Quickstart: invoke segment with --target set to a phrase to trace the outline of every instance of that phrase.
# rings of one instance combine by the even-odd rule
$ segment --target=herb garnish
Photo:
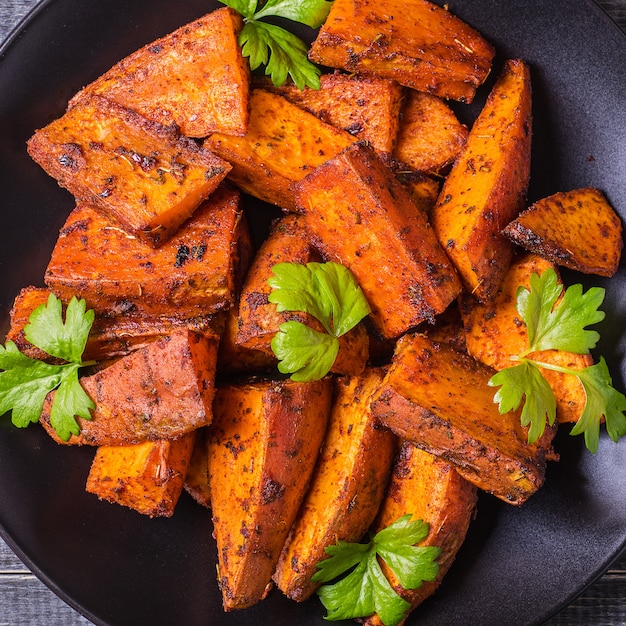
[[[261,20],[267,17],[278,17],[301,23],[312,28],[319,28],[327,18],[332,2],[325,0],[268,0],[259,8],[259,0],[219,0],[238,12],[243,16],[245,24],[238,38],[244,56],[249,57],[251,70],[256,70],[260,65],[265,65],[265,74],[270,76],[275,87],[283,85],[289,75],[300,90],[307,86],[319,90],[321,70],[307,59],[308,47],[300,38],[281,27]]]
[[[500,371],[491,378],[489,385],[500,386],[494,397],[502,414],[517,409],[525,397],[521,418],[522,425],[529,426],[528,439],[531,444],[544,433],[546,422],[554,424],[556,413],[556,402],[553,390],[540,372],[541,367],[577,377],[583,386],[586,396],[583,412],[570,434],[584,434],[586,447],[593,453],[597,452],[601,419],[604,415],[608,434],[614,442],[626,434],[626,397],[615,389],[606,364],[603,358],[596,364],[580,370],[576,370],[547,363],[528,356],[533,353],[552,349],[585,354],[595,347],[600,335],[596,332],[585,328],[603,320],[605,315],[599,308],[604,298],[605,290],[594,286],[584,294],[580,283],[568,287],[561,300],[562,288],[553,269],[548,269],[539,276],[535,273],[531,276],[530,290],[521,285],[517,292],[517,310],[527,327],[529,348],[521,354],[510,358],[518,364]]]
[[[361,289],[349,269],[338,263],[309,263],[305,265],[294,263],[280,263],[273,266],[273,276],[267,280],[273,290],[269,296],[269,301],[277,305],[277,312],[296,311],[308,313],[321,322],[327,332],[320,332],[295,320],[283,323],[271,342],[272,349],[279,360],[278,368],[281,373],[290,373],[293,381],[307,381],[318,380],[327,374],[335,361],[339,348],[338,338],[352,329],[371,311]]]
[[[340,542],[325,549],[330,558],[320,561],[317,565],[318,571],[313,575],[312,580],[325,583],[332,581],[354,567],[346,577],[333,584],[321,586],[317,592],[328,613],[326,619],[333,621],[370,616],[376,612],[386,626],[395,626],[404,618],[411,605],[395,591],[382,571],[378,558],[383,559],[405,590],[417,589],[425,581],[434,581],[439,573],[439,566],[436,560],[441,552],[440,548],[432,546],[415,546],[428,535],[429,525],[421,520],[410,522],[411,514],[407,514],[376,534],[368,544]]]
[[[51,293],[47,302],[39,306],[32,312],[24,329],[26,339],[52,357],[63,360],[65,364],[52,364],[29,357],[20,352],[14,342],[8,340],[4,346],[0,346],[0,416],[12,410],[12,421],[15,426],[22,428],[39,421],[47,393],[56,389],[51,409],[50,420],[52,426],[62,440],[67,441],[72,434],[79,435],[80,429],[75,416],[91,419],[89,410],[96,407],[81,386],[78,377],[78,369],[91,363],[82,362],[82,356],[94,318],[93,310],[86,311],[85,301],[72,298],[66,309],[65,322],[63,318],[62,302]]]

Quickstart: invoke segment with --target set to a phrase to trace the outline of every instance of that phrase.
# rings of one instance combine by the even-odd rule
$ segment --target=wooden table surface
[[[92,623],[80,615],[54,594],[25,567],[0,538],[0,626],[70,626]],[[626,555],[623,555],[602,577],[578,598],[548,622],[546,626],[580,626],[584,625],[605,626],[626,626]],[[18,23],[40,0],[0,0],[0,43]],[[626,0],[599,0],[597,1],[626,32]]]

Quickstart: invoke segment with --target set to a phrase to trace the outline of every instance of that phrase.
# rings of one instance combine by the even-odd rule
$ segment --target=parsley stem
[[[511,360],[522,362],[526,362],[534,365],[540,368],[558,372],[565,374],[571,375],[578,376],[580,370],[576,370],[553,364],[526,358],[522,355],[518,355],[517,357],[511,357]]]

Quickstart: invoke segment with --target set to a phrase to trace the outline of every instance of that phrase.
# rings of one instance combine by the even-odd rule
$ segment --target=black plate
[[[324,612],[316,598],[299,606],[274,593],[266,601],[245,612],[223,615],[215,578],[215,553],[209,513],[183,497],[172,520],[150,520],[123,508],[102,503],[83,491],[93,450],[59,448],[36,426],[23,431],[12,427],[7,417],[0,420],[0,524],[3,536],[40,578],[93,622],[112,624],[227,624],[322,625]],[[512,508],[484,495],[469,536],[440,591],[413,616],[411,624],[534,624],[547,618],[604,571],[626,544],[626,443],[614,444],[603,435],[597,457],[588,453],[563,431],[557,439],[563,462],[550,467],[545,487],[522,508]],[[9,308],[20,287],[40,282],[59,227],[72,207],[72,199],[28,159],[23,144],[34,130],[61,114],[69,97],[124,55],[218,5],[210,0],[100,0],[96,2],[53,0],[43,3],[4,48],[0,63],[0,186],[3,210],[0,255],[0,308],[4,332]],[[534,80],[535,132],[530,199],[579,186],[596,186],[604,190],[622,217],[626,218],[626,38],[594,4],[580,0],[535,0],[506,3],[496,0],[451,3],[451,9],[486,35],[498,47],[497,67],[505,57],[522,57],[530,63]],[[594,278],[589,282],[607,287],[606,312],[599,352],[607,357],[617,388],[625,389],[626,273],[623,262],[618,276],[609,281]],[[473,115],[477,106],[461,113]]]

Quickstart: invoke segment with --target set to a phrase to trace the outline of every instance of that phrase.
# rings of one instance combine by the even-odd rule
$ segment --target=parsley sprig
[[[47,302],[41,305],[32,312],[24,329],[25,336],[28,341],[51,356],[67,362],[63,364],[52,364],[29,357],[20,352],[14,342],[8,340],[4,346],[0,346],[0,416],[11,411],[13,425],[23,428],[39,420],[47,394],[56,389],[50,415],[50,423],[61,439],[67,441],[72,434],[79,435],[80,429],[75,416],[91,419],[90,410],[96,406],[81,386],[78,377],[78,369],[92,363],[81,360],[94,318],[93,310],[86,311],[85,301],[72,298],[67,307],[64,321],[61,301],[51,293]]]
[[[560,300],[562,289],[554,269],[548,269],[540,275],[534,273],[531,277],[529,289],[521,285],[516,294],[516,308],[527,328],[529,347],[521,354],[510,358],[518,364],[500,371],[491,378],[488,384],[500,387],[493,398],[499,405],[500,413],[516,410],[524,400],[521,416],[521,425],[529,427],[528,442],[536,441],[544,432],[546,423],[553,425],[556,417],[556,402],[553,390],[541,374],[540,369],[548,369],[577,377],[582,384],[586,397],[584,409],[579,419],[571,431],[572,435],[583,434],[586,446],[594,454],[598,449],[600,425],[603,416],[608,434],[614,442],[626,434],[626,397],[615,389],[605,361],[602,357],[598,363],[578,371],[531,358],[531,354],[553,349],[587,355],[597,344],[599,333],[586,328],[603,320],[605,315],[599,308],[604,298],[604,288],[592,287],[584,294],[580,283],[568,287]]]
[[[305,265],[294,263],[280,263],[273,266],[273,276],[268,279],[268,283],[273,290],[269,296],[269,301],[277,305],[277,312],[291,311],[308,313],[321,322],[326,332],[320,332],[298,321],[292,320],[283,323],[271,342],[271,347],[279,361],[278,369],[282,373],[290,373],[293,381],[307,381],[318,380],[327,374],[334,362],[339,350],[338,338],[353,329],[371,310],[362,291],[349,269],[339,263],[324,263],[309,263]]]
[[[301,91],[306,86],[319,90],[321,70],[307,59],[308,47],[300,38],[281,27],[261,20],[268,17],[278,17],[301,23],[312,28],[319,28],[327,18],[332,2],[325,0],[268,0],[259,7],[259,0],[219,0],[238,12],[243,16],[245,24],[239,36],[239,42],[244,56],[249,58],[251,71],[264,64],[266,75],[270,76],[275,87],[283,85],[289,75]]]
[[[376,534],[367,544],[340,541],[324,550],[331,556],[317,563],[317,570],[312,579],[317,582],[328,583],[352,569],[348,575],[333,584],[322,585],[317,592],[328,613],[326,619],[333,621],[364,617],[377,613],[386,626],[395,626],[404,618],[411,605],[395,591],[382,571],[378,558],[383,559],[405,590],[417,589],[425,581],[434,581],[439,573],[438,559],[440,548],[432,546],[416,546],[428,535],[429,525],[421,520],[410,522],[411,515],[407,514]]]

